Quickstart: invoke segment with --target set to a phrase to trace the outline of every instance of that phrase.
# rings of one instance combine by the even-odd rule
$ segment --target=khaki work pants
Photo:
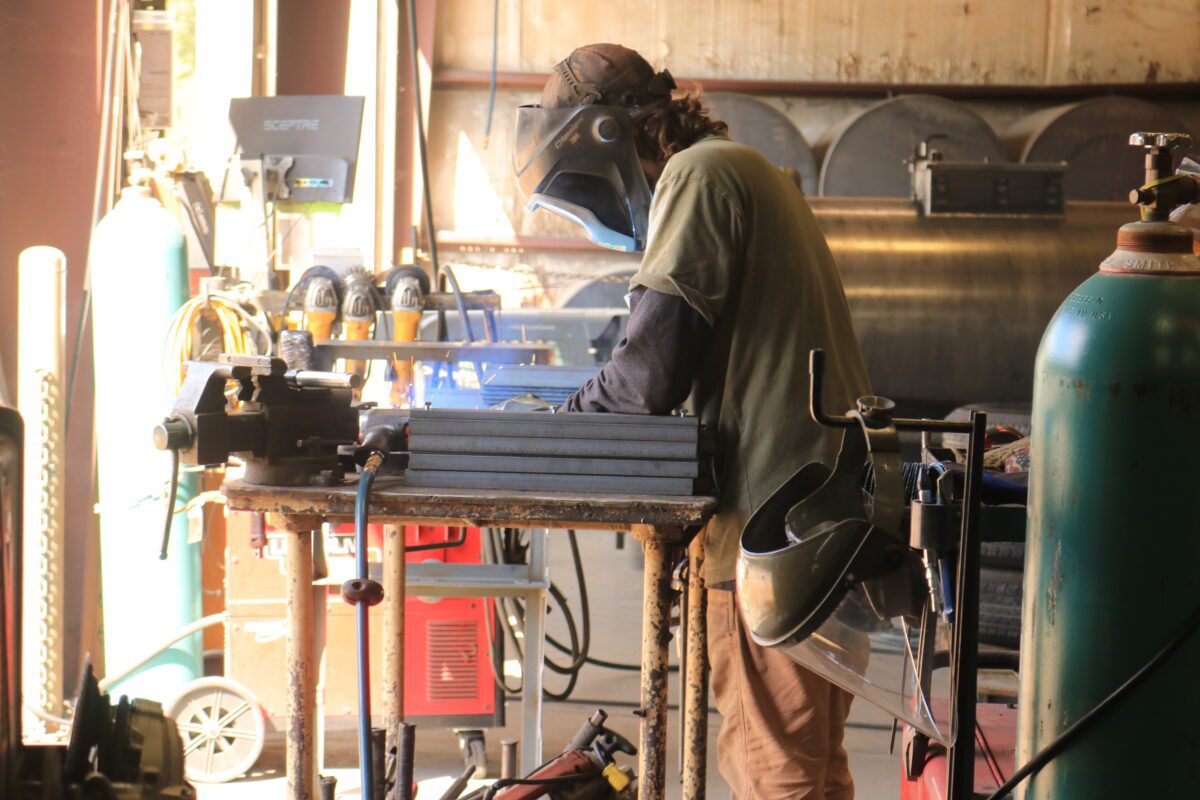
[[[843,740],[844,729],[853,696],[801,666],[781,652],[754,644],[741,618],[733,591],[709,590],[707,597],[708,649],[715,702],[722,719],[718,742],[719,771],[731,787],[733,800],[853,800],[854,788]]]

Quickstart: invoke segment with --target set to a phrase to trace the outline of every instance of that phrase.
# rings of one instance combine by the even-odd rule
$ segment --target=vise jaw
[[[246,461],[245,482],[263,485],[327,485],[341,481],[346,466],[338,455],[338,446],[354,443],[358,436],[358,411],[353,404],[353,393],[361,384],[361,375],[287,369],[284,360],[270,357],[223,354],[218,362],[188,362],[186,377],[170,416],[154,428],[154,441],[159,448],[179,451],[181,463],[199,465],[223,465],[232,454]]]

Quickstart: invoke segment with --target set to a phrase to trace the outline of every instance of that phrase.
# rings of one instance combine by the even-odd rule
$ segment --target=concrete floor
[[[592,610],[593,654],[608,660],[636,663],[640,642],[641,578],[633,541],[623,550],[614,549],[615,534],[598,532],[579,535]],[[638,697],[638,674],[590,667],[585,668],[569,703],[547,702],[542,720],[546,755],[559,752],[589,713],[600,706],[610,713],[609,726],[637,743],[637,718],[631,714]],[[891,720],[861,700],[854,705],[846,738],[859,798],[872,800],[898,797],[900,760],[888,753]],[[198,786],[200,800],[272,800],[285,797],[283,736],[271,735],[254,774],[233,783]],[[455,735],[451,731],[417,728],[416,773],[425,798],[437,798],[453,776],[462,773],[463,764]],[[338,797],[358,797],[356,737],[351,729],[337,729],[328,732],[325,774],[338,776]],[[552,534],[551,554],[552,578],[577,607],[578,596],[566,537]],[[493,775],[498,771],[500,739],[518,737],[520,701],[508,702],[506,729],[487,731],[488,762]],[[730,797],[728,788],[717,772],[715,741],[721,718],[713,712],[710,718],[708,797],[718,800]],[[668,798],[679,798],[677,715],[672,711]],[[553,612],[547,617],[551,635],[565,639],[559,614]],[[552,689],[559,688],[560,676],[551,674],[548,679]],[[678,684],[672,680],[672,706],[678,701]]]

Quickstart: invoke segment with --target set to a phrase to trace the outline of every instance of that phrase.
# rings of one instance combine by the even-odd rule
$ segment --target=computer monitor
[[[262,159],[266,182],[265,197],[271,200],[285,199],[300,202],[350,202],[352,198],[364,105],[364,97],[335,95],[290,95],[282,96],[238,98],[231,99],[229,116],[243,161]]]

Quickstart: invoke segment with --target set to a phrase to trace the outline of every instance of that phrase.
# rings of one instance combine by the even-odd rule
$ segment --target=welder
[[[530,209],[544,208],[581,225],[593,241],[615,249],[644,252],[631,284],[627,336],[597,376],[566,401],[565,411],[665,414],[685,405],[717,434],[718,512],[705,530],[709,652],[714,696],[723,720],[718,740],[720,770],[736,799],[845,800],[855,794],[842,737],[852,697],[778,652],[755,645],[736,609],[734,579],[739,533],[749,517],[810,461],[834,466],[840,434],[817,426],[806,413],[808,352],[821,347],[829,354],[826,406],[842,411],[871,391],[835,263],[805,198],[792,181],[754,149],[729,141],[725,124],[708,116],[698,92],[679,93],[668,71],[656,72],[639,53],[612,43],[581,47],[554,68],[538,105],[519,108],[514,166]]]

